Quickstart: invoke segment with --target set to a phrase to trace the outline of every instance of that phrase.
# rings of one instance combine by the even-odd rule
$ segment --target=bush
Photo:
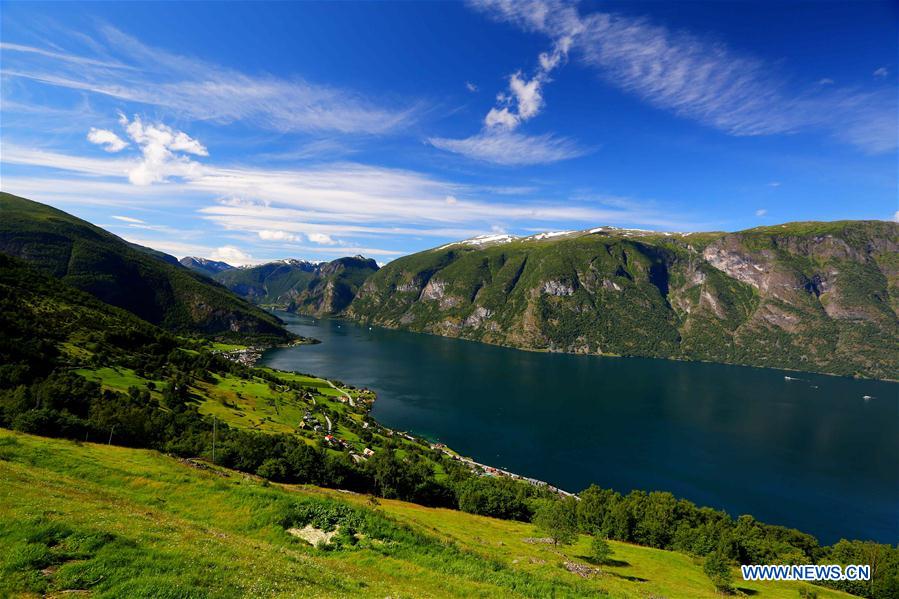
[[[593,561],[598,564],[602,564],[608,561],[612,554],[612,549],[608,542],[601,536],[597,535],[592,538],[590,550],[590,556]]]
[[[709,555],[705,560],[703,566],[703,570],[712,582],[718,592],[726,594],[732,594],[735,590],[733,583],[733,578],[728,561],[720,553],[716,552]]]

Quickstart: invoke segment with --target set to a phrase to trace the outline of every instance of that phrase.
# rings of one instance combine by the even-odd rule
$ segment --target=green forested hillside
[[[346,313],[351,317],[388,326],[538,350],[694,359],[872,377],[899,379],[899,224],[879,221],[847,221],[830,223],[794,223],[733,233],[664,234],[606,228],[548,236],[537,236],[500,243],[458,243],[396,259],[367,280]]]
[[[284,260],[256,266],[249,266],[223,271],[215,274],[213,278],[233,292],[256,304],[275,305],[285,305],[289,301],[290,293],[295,289],[303,289],[316,279],[317,265],[310,262],[298,260]]]
[[[247,267],[220,272],[213,277],[234,292],[257,304],[282,306],[291,311],[319,316],[337,314],[346,308],[354,298],[359,288],[369,276],[378,270],[377,262],[360,256],[340,258],[326,263],[313,263],[296,260],[286,260],[253,267]]]
[[[93,225],[56,209],[2,192],[0,199],[0,252],[19,258],[74,287],[90,293],[105,302],[125,309],[145,320],[173,331],[192,331],[218,335],[239,334],[284,339],[286,334],[277,318],[253,306],[212,281],[162,257],[159,252],[135,246]]]
[[[362,284],[379,269],[374,260],[358,256],[353,257],[345,257],[319,265],[317,278],[308,284],[305,289],[297,289],[290,296],[290,301],[287,310],[320,316],[338,314],[349,306]]]

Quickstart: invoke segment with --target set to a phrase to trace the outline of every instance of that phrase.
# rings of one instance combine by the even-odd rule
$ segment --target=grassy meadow
[[[30,436],[0,429],[0,597],[66,596],[75,591],[94,597],[438,597],[622,597],[713,598],[717,596],[697,560],[682,554],[614,542],[611,562],[598,567],[585,558],[590,538],[582,535],[573,546],[557,547],[532,540],[540,536],[530,524],[490,518],[308,486],[279,485],[196,461],[180,460],[151,451]],[[362,532],[335,547],[314,547],[286,532],[286,523],[299,505],[317,512],[351,511]],[[742,583],[735,572],[739,593],[763,599],[799,597],[799,585],[788,583]],[[815,587],[820,599],[849,596]],[[569,571],[565,564],[586,568],[586,575]]]

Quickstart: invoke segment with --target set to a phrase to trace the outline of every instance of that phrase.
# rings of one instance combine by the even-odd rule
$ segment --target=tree
[[[720,553],[715,552],[708,555],[705,560],[703,566],[703,570],[715,586],[716,590],[724,594],[730,594],[734,592],[733,579],[729,563]]]
[[[531,513],[526,501],[533,487],[525,483],[515,481],[505,477],[498,478],[492,477],[472,477],[462,483],[458,489],[458,505],[461,510],[470,513],[505,519],[512,519],[526,521],[530,519]]]
[[[260,477],[278,482],[283,481],[287,479],[288,465],[284,459],[278,458],[268,458],[258,467],[256,474]]]
[[[591,547],[590,551],[592,560],[598,564],[602,564],[608,561],[612,554],[612,550],[607,540],[598,534],[596,534],[591,541]]]
[[[533,522],[540,531],[552,539],[553,543],[567,545],[573,543],[577,537],[576,499],[569,497],[564,499],[555,500],[546,502],[537,509]]]

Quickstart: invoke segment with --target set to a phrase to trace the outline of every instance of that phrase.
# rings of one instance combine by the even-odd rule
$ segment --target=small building
[[[363,455],[366,457],[371,457],[375,452],[369,448],[367,447],[363,449]]]

